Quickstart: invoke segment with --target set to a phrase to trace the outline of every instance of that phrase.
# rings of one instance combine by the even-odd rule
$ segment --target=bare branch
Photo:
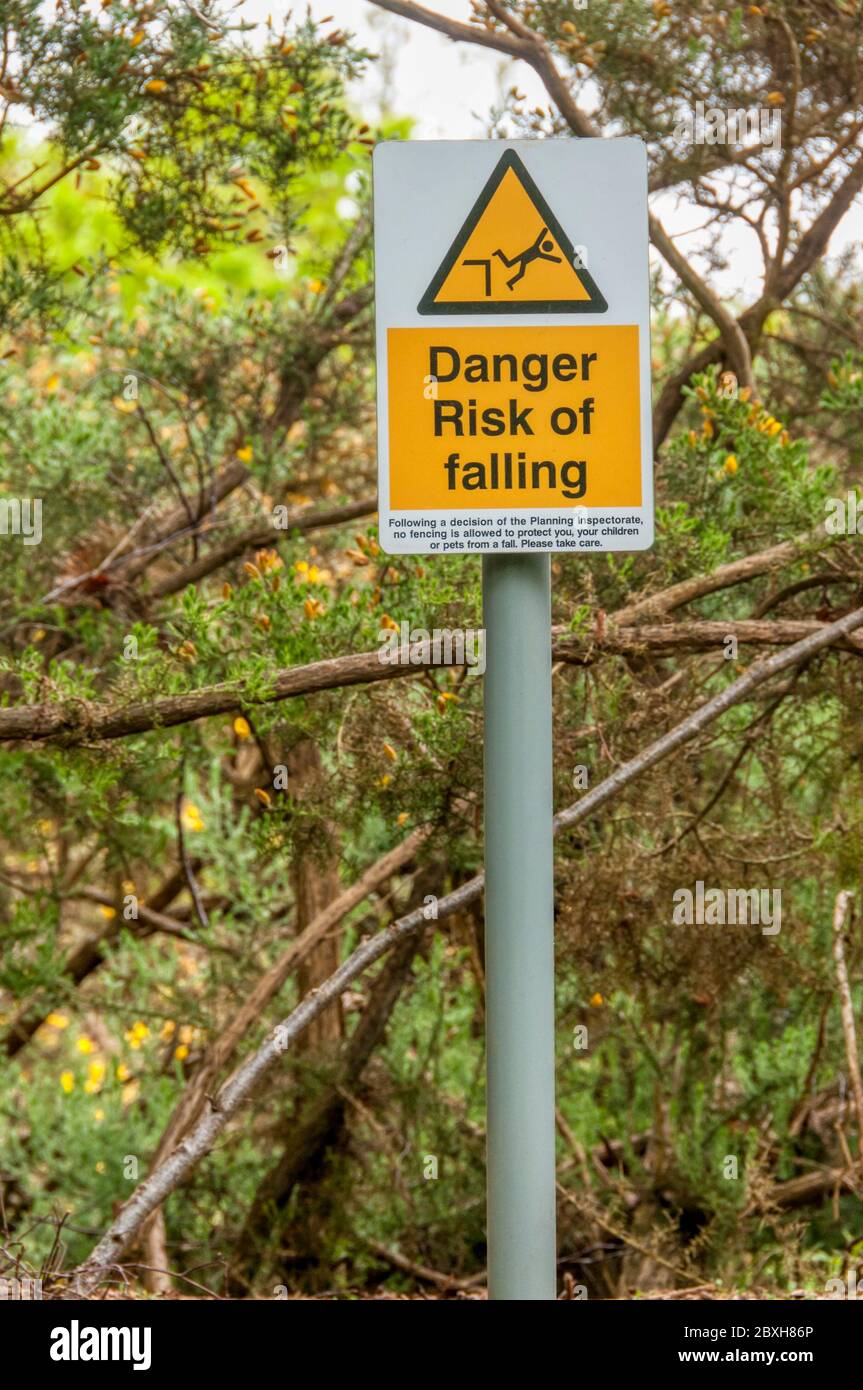
[[[858,1130],[858,1155],[863,1158],[863,1090],[851,992],[845,960],[843,936],[853,893],[843,889],[836,896],[833,920],[833,954],[839,992],[841,1017],[849,1075],[855,1104]]]

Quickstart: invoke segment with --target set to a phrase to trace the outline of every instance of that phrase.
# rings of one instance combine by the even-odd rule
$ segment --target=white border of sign
[[[605,552],[643,550],[653,544],[653,467],[650,377],[650,342],[646,150],[641,139],[569,139],[541,141],[396,141],[379,143],[374,152],[374,200],[380,541],[388,553],[533,553],[547,551]],[[464,530],[472,509],[398,512],[414,522],[415,537],[393,536],[407,527],[395,523],[389,500],[387,329],[431,326],[445,321],[418,313],[417,305],[499,160],[508,148],[516,151],[574,245],[587,247],[590,272],[609,304],[602,314],[446,315],[447,327],[490,327],[635,325],[639,328],[642,506],[626,508],[476,507],[475,514],[487,518],[517,516],[522,523],[516,548],[480,537],[446,545],[444,538],[451,521]]]

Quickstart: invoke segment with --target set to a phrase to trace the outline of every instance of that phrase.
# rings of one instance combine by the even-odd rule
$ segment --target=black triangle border
[[[498,162],[417,307],[419,314],[456,316],[469,314],[580,313],[605,313],[609,305],[587,269],[575,270],[590,295],[588,300],[566,301],[464,301],[456,303],[435,304],[435,298],[508,170],[513,169],[571,265],[575,254],[574,247],[516,151],[508,149]]]

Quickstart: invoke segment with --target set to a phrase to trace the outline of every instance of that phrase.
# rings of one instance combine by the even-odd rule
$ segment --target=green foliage
[[[63,715],[62,733],[7,742],[1,750],[0,1181],[11,1247],[39,1268],[61,1223],[64,1267],[83,1259],[148,1166],[175,1108],[242,1006],[321,908],[417,829],[429,835],[408,861],[345,916],[248,1024],[219,1081],[364,937],[460,885],[482,867],[482,678],[464,670],[412,670],[354,684],[344,660],[374,658],[391,629],[480,629],[483,606],[477,557],[384,556],[372,514],[375,455],[368,128],[345,94],[368,59],[346,34],[304,19],[254,34],[228,5],[15,2],[2,10],[16,56],[0,96],[40,131],[7,125],[0,146],[0,504],[40,499],[43,540],[0,535],[0,707]],[[847,1058],[836,1001],[831,922],[836,890],[856,883],[863,846],[859,661],[833,649],[757,693],[556,843],[559,1176],[573,1202],[561,1208],[561,1250],[598,1297],[655,1286],[674,1268],[729,1289],[818,1288],[854,1247],[859,1198],[815,1206],[805,1234],[775,1185],[841,1161]],[[572,645],[554,669],[555,807],[600,782],[742,671],[762,645],[705,643],[695,626],[759,621],[777,645],[860,602],[856,539],[824,533],[825,502],[858,484],[862,387],[860,306],[852,263],[819,266],[753,330],[756,391],[739,391],[723,362],[692,375],[657,455],[657,544],[650,554],[553,557],[555,623]],[[295,1046],[165,1209],[171,1265],[218,1285],[226,1253],[251,1292],[414,1287],[384,1252],[468,1280],[484,1268],[484,924],[476,904],[430,927],[392,990],[386,959],[354,983],[331,1030]],[[722,222],[731,213],[704,184],[714,149],[679,149],[674,124],[697,98],[741,107],[784,85],[774,15],[725,5],[517,3],[506,8],[544,35],[580,98],[600,89],[609,131],[640,132],[648,141],[654,187],[685,186]],[[785,6],[814,123],[791,153],[805,166],[828,121],[838,141],[854,117],[856,14],[837,12],[813,40],[814,6]],[[698,882],[782,891],[782,932],[672,922],[673,894]],[[716,325],[654,273],[656,410],[684,360],[715,346]],[[689,580],[695,595],[642,614],[644,645],[613,645],[615,614]],[[511,92],[492,120],[505,133],[562,134],[561,121]],[[806,533],[806,545],[715,589],[713,572]],[[280,673],[330,661],[318,691],[274,700]],[[273,1192],[281,1161],[311,1125],[314,1143],[289,1188]],[[775,190],[775,151],[748,159],[747,178]],[[356,1075],[342,1070],[369,1026],[380,1034]],[[130,731],[97,740],[92,720],[108,711]],[[860,959],[849,933],[847,959],[855,1008],[860,1004]],[[249,1216],[264,1202],[267,1238],[247,1241]],[[220,712],[187,718],[205,695]],[[359,502],[353,521],[327,514]]]

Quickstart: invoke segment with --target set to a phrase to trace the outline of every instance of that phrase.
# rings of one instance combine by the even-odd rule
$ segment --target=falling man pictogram
[[[535,240],[530,246],[512,258],[507,258],[502,249],[496,249],[493,254],[501,259],[505,266],[510,268],[518,263],[519,269],[513,278],[507,281],[507,287],[511,290],[525,275],[528,265],[539,259],[556,263],[561,263],[562,257],[550,254],[554,247],[554,242],[550,239],[544,240],[548,232],[548,226],[543,226]]]
[[[554,242],[548,237],[548,226],[543,226],[532,244],[512,257],[507,257],[501,248],[496,249],[492,254],[500,259],[508,269],[518,264],[519,268],[515,275],[507,281],[507,287],[511,292],[514,287],[524,276],[529,264],[537,260],[543,260],[555,263],[561,263],[562,257],[550,253],[554,250]],[[466,259],[461,263],[466,266],[482,266],[484,270],[484,290],[487,298],[492,294],[491,279],[491,258],[486,259]]]

